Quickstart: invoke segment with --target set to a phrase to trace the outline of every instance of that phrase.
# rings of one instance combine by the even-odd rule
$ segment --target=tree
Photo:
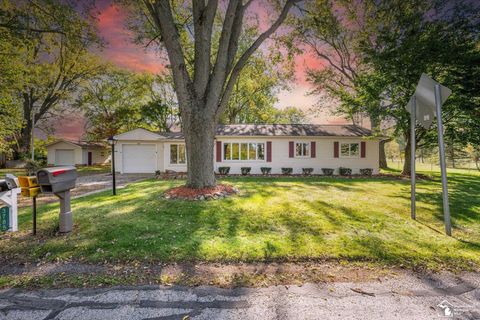
[[[94,19],[88,15],[89,7],[83,1],[85,12],[80,11],[81,5],[74,1],[48,0],[28,0],[12,5],[7,1],[2,2],[0,13],[0,30],[8,36],[7,40],[11,41],[11,50],[8,54],[18,54],[18,59],[21,63],[21,82],[16,88],[17,107],[23,118],[23,125],[20,131],[15,134],[16,145],[15,149],[16,157],[27,152],[31,141],[31,133],[34,126],[39,125],[56,116],[59,108],[70,99],[80,83],[91,76],[99,72],[99,64],[96,58],[88,52],[90,48],[100,46],[101,42],[96,34]]]
[[[99,141],[115,135],[123,131],[131,130],[138,126],[141,121],[141,108],[146,104],[149,99],[149,93],[153,80],[152,75],[142,74],[138,74],[114,68],[110,68],[106,73],[89,80],[84,86],[75,104],[82,109],[87,120],[87,138],[90,140]]]
[[[165,132],[169,132],[172,127],[181,126],[181,120],[179,116],[178,104],[176,98],[173,86],[173,80],[169,73],[157,75],[151,85],[149,101],[141,107],[141,120],[139,125],[147,129]]]
[[[276,46],[269,46],[261,50],[259,50],[253,54],[243,69],[234,86],[231,96],[221,117],[220,122],[225,124],[246,123],[272,123],[274,120],[272,116],[277,111],[274,108],[275,103],[278,102],[277,95],[281,89],[287,89],[289,82],[293,79],[294,75],[292,60],[284,58]],[[258,37],[258,28],[250,27],[240,39],[239,47],[246,47]]]
[[[304,16],[296,20],[295,26],[297,38],[325,64],[319,69],[307,69],[307,78],[315,87],[314,92],[321,94],[325,93],[334,98],[337,105],[335,114],[346,116],[354,122],[358,114],[367,114],[370,121],[371,128],[374,134],[385,135],[381,131],[381,120],[378,109],[380,103],[378,99],[370,100],[360,99],[358,86],[359,78],[368,68],[359,53],[359,45],[365,31],[365,25],[370,20],[364,15],[370,11],[370,6],[375,5],[370,1],[364,1],[344,0],[340,1],[326,0],[309,1],[303,10]],[[387,168],[385,149],[385,139],[379,143],[380,150],[379,164],[380,168]]]
[[[403,136],[406,142],[405,149],[405,160],[402,174],[410,174],[410,145],[415,142],[418,148],[436,143],[436,131],[435,124],[430,131],[417,126],[416,141],[411,140],[409,114],[405,111],[405,107],[423,71],[453,90],[453,94],[444,106],[442,114],[446,132],[450,126],[454,132],[460,132],[459,119],[470,119],[466,124],[476,122],[474,116],[478,109],[479,83],[472,78],[478,77],[480,54],[478,42],[479,21],[477,17],[480,8],[461,3],[451,3],[447,1],[426,2],[406,1],[392,1],[373,7],[368,16],[375,17],[370,21],[360,47],[362,58],[371,68],[362,76],[359,85],[363,99],[372,100],[385,96],[389,100],[378,111],[384,119],[393,120],[396,134]],[[475,127],[472,123],[465,137],[471,136]]]
[[[187,150],[187,186],[194,188],[201,188],[215,185],[214,164],[213,156],[215,128],[228,103],[241,72],[260,45],[276,31],[286,18],[289,11],[299,0],[288,0],[281,6],[280,13],[274,22],[243,51],[239,53],[239,40],[244,25],[245,13],[253,1],[229,0],[224,12],[217,12],[219,5],[218,0],[192,1],[192,6],[182,1],[156,0],[155,1],[145,0],[139,4],[135,1],[123,1],[141,20],[137,20],[138,31],[152,30],[154,35],[148,41],[161,41],[166,51],[172,72],[181,115]],[[220,16],[223,20],[219,32],[218,44],[214,44],[213,38],[215,18]],[[188,50],[193,50],[193,61],[188,59]],[[142,24],[138,21],[146,22]]]
[[[475,148],[473,145],[469,144],[466,148],[465,150],[468,155],[473,162],[475,163],[477,170],[479,170],[480,172],[480,147],[478,144]]]
[[[21,51],[22,39],[15,36],[8,28],[0,26],[0,118],[0,151],[0,158],[5,159],[5,154],[10,154],[15,143],[14,136],[21,128],[23,124],[21,109],[17,107],[19,102],[16,93],[22,86],[22,75],[25,66],[21,58]],[[0,5],[0,21],[3,21],[7,11],[12,4],[2,2]]]

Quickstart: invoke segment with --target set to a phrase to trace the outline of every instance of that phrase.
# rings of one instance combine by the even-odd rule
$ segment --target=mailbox
[[[21,188],[21,192],[22,196],[29,197],[36,197],[40,192],[40,188],[38,184],[37,177],[35,176],[19,176],[18,179],[19,185]]]
[[[54,193],[60,200],[59,231],[62,233],[66,233],[71,231],[73,227],[73,221],[70,202],[70,190],[75,188],[77,176],[76,168],[71,166],[46,168],[37,171],[37,177],[42,193]]]
[[[7,184],[6,180],[2,179],[1,181],[0,179],[0,192],[2,192],[10,190],[10,189]]]
[[[75,188],[76,181],[77,177],[77,173],[75,167],[55,167],[49,168],[40,169],[37,173],[38,184],[40,185],[41,191],[43,193],[54,193],[54,194],[66,191]]]
[[[17,177],[11,174],[6,174],[6,176],[5,180],[9,189],[13,189],[21,187],[20,186],[19,181]]]

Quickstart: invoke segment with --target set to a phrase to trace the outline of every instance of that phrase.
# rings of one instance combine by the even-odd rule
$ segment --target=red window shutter
[[[289,158],[293,158],[294,156],[294,143],[293,141],[289,141]]]
[[[272,143],[271,141],[267,141],[266,149],[267,155],[267,162],[272,162]]]
[[[311,158],[315,158],[316,156],[316,143],[317,142],[313,141],[311,143]]]
[[[221,162],[222,160],[222,143],[221,141],[217,141],[216,144],[216,162]]]
[[[361,151],[361,158],[365,158],[366,156],[366,143],[367,142],[363,141],[361,143],[360,153]]]
[[[334,158],[339,158],[339,142],[335,141],[334,144]]]

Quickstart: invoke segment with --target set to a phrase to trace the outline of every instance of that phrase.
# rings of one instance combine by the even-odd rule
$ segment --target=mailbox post
[[[21,188],[21,192],[22,196],[28,197],[32,197],[32,207],[33,217],[32,231],[33,235],[36,235],[36,223],[37,217],[36,202],[36,198],[40,192],[40,188],[36,176],[19,176],[19,183]]]
[[[17,198],[20,191],[18,179],[14,176],[8,173],[5,180],[0,180],[0,204],[2,203],[7,206],[0,206],[0,231],[4,231],[13,232],[18,231],[18,215]]]
[[[70,190],[74,188],[76,184],[77,174],[75,167],[67,166],[63,167],[57,167],[40,169],[37,173],[38,182],[40,186],[42,193],[53,194],[57,196],[60,200],[59,229],[60,233],[67,233],[72,231],[73,225],[73,221],[70,202]]]

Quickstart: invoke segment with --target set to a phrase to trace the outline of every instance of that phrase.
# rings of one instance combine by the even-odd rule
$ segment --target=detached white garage
[[[61,139],[47,145],[47,160],[49,165],[59,166],[68,165],[98,165],[107,164],[110,160],[110,149],[103,143],[96,143],[80,141],[76,142]]]

